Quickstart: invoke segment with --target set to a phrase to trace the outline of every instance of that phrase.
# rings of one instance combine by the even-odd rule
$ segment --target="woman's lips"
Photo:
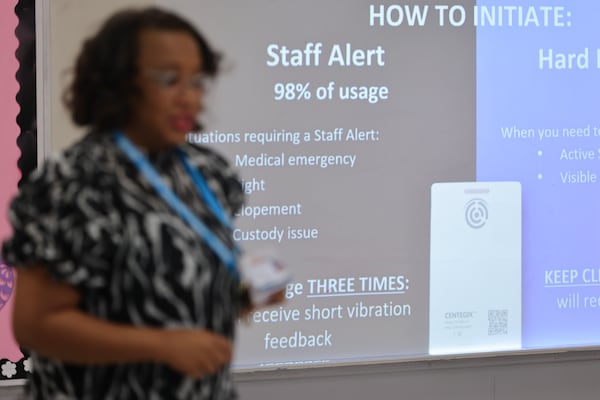
[[[170,124],[173,129],[183,132],[188,132],[192,131],[195,125],[195,121],[192,117],[184,116],[179,116],[170,118]]]

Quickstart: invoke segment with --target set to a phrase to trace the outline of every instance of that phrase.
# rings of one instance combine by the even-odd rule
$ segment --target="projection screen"
[[[235,239],[246,252],[274,252],[289,266],[294,278],[286,290],[287,303],[253,312],[239,323],[235,364],[238,370],[414,360],[596,348],[600,343],[600,268],[599,223],[600,123],[597,110],[600,67],[599,3],[585,1],[459,1],[443,4],[419,0],[411,3],[320,0],[290,1],[277,0],[229,1],[161,0],[152,3],[176,10],[192,20],[223,55],[223,72],[206,94],[203,132],[190,132],[188,141],[220,150],[239,171],[248,199],[236,219]]]

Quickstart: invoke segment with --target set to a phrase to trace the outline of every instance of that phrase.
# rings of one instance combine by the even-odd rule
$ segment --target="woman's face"
[[[202,61],[197,42],[189,33],[182,31],[147,30],[140,32],[137,64],[138,72],[136,82],[141,94],[134,106],[132,117],[125,131],[135,143],[151,150],[158,150],[185,142],[187,133],[195,128],[197,114],[201,111],[204,79],[202,72]]]

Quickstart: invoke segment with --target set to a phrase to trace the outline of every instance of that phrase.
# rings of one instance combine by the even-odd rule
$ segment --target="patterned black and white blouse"
[[[91,133],[59,155],[50,159],[32,175],[11,204],[9,216],[14,235],[3,244],[3,257],[7,264],[19,267],[35,264],[45,264],[54,279],[72,285],[81,295],[83,311],[103,319],[137,326],[206,328],[233,339],[239,297],[238,288],[226,267],[203,241],[150,186],[113,140],[112,135]],[[148,363],[100,366],[69,365],[33,354],[33,374],[28,385],[28,399],[144,399],[236,399],[229,369],[209,378],[198,380],[183,376],[165,365]],[[228,247],[233,245],[231,230],[218,222],[202,200],[175,151],[147,155],[149,160],[173,190]],[[236,175],[224,159],[209,149],[186,144],[182,147],[193,165],[198,167],[225,210],[232,215],[243,204],[243,193]]]

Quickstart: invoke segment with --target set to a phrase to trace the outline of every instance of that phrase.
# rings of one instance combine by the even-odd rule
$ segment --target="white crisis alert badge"
[[[258,306],[265,305],[271,296],[280,291],[285,289],[286,285],[291,282],[292,277],[290,272],[281,261],[271,255],[257,254],[246,254],[240,259],[239,268],[242,281],[248,288],[250,300],[253,306]]]

